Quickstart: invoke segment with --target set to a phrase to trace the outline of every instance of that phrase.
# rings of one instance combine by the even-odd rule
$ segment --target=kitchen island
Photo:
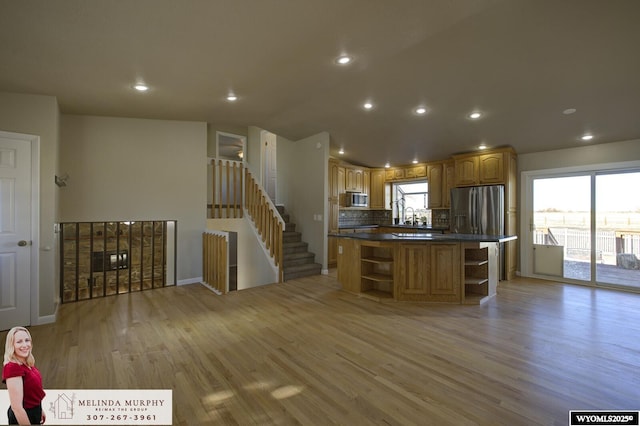
[[[389,233],[356,233],[332,234],[338,241],[337,268],[338,280],[346,291],[379,301],[386,300],[431,302],[466,304],[481,304],[495,295],[498,281],[498,260],[499,243],[515,240],[516,236],[494,236],[462,234],[416,233],[395,232]]]

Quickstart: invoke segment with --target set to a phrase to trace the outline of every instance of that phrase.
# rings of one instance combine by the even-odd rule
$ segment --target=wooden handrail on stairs
[[[219,292],[223,294],[228,293],[228,239],[226,235],[212,231],[207,231],[203,233],[203,282]]]
[[[283,282],[283,241],[284,221],[269,197],[261,186],[253,177],[249,170],[245,168],[245,177],[244,181],[245,189],[245,207],[270,255],[273,259],[275,264],[279,268],[278,277],[278,282]]]

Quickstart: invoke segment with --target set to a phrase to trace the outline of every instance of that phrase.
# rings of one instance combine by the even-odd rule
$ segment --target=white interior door
[[[0,134],[0,329],[5,330],[17,325],[30,325],[31,279],[30,280],[31,261],[31,141]]]

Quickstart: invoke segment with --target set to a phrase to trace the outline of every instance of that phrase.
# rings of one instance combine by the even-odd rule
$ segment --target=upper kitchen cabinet
[[[386,181],[388,181],[401,180],[405,178],[405,169],[403,168],[395,168],[391,169],[387,169],[385,172],[385,177]]]
[[[374,209],[385,209],[385,169],[372,169],[370,173],[370,185],[369,204],[369,208]]]
[[[455,165],[453,160],[448,160],[443,163],[443,182],[442,207],[446,209],[450,208],[450,204],[451,190],[454,186],[455,180]]]
[[[345,176],[346,178],[345,183],[345,187],[346,191],[363,192],[364,188],[364,170],[359,168],[345,167]]]
[[[443,163],[439,162],[440,163],[429,163],[427,167],[428,195],[428,207],[432,209],[435,208],[443,208]]]
[[[329,197],[337,202],[341,194],[345,192],[345,168],[337,163],[336,161],[330,160],[329,163]]]
[[[385,181],[391,181],[406,180],[423,178],[427,176],[427,164],[418,164],[410,166],[386,169],[385,174]]]
[[[429,199],[428,204],[429,208],[434,209],[448,209],[450,206],[450,191],[454,184],[454,173],[455,169],[453,160],[449,160],[440,162],[430,163],[427,166],[427,178],[429,186],[429,191],[428,195]]]
[[[420,165],[418,165],[407,167],[405,170],[405,178],[409,179],[413,179],[425,177],[427,176],[427,166],[424,164]]]
[[[510,148],[506,148],[480,154],[464,154],[454,156],[455,170],[455,187],[479,185],[502,184],[507,184],[509,179],[509,169],[512,162],[512,157],[515,158],[515,152]]]

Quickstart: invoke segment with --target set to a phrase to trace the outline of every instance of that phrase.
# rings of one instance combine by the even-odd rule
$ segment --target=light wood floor
[[[152,388],[173,389],[173,422],[182,425],[268,425],[272,424],[339,425],[567,425],[570,409],[640,409],[640,295],[522,279],[500,283],[497,297],[482,306],[458,306],[369,301],[341,291],[333,275],[312,277],[220,296],[199,285],[168,288],[62,305],[57,323],[33,327],[34,353],[47,389]]]

